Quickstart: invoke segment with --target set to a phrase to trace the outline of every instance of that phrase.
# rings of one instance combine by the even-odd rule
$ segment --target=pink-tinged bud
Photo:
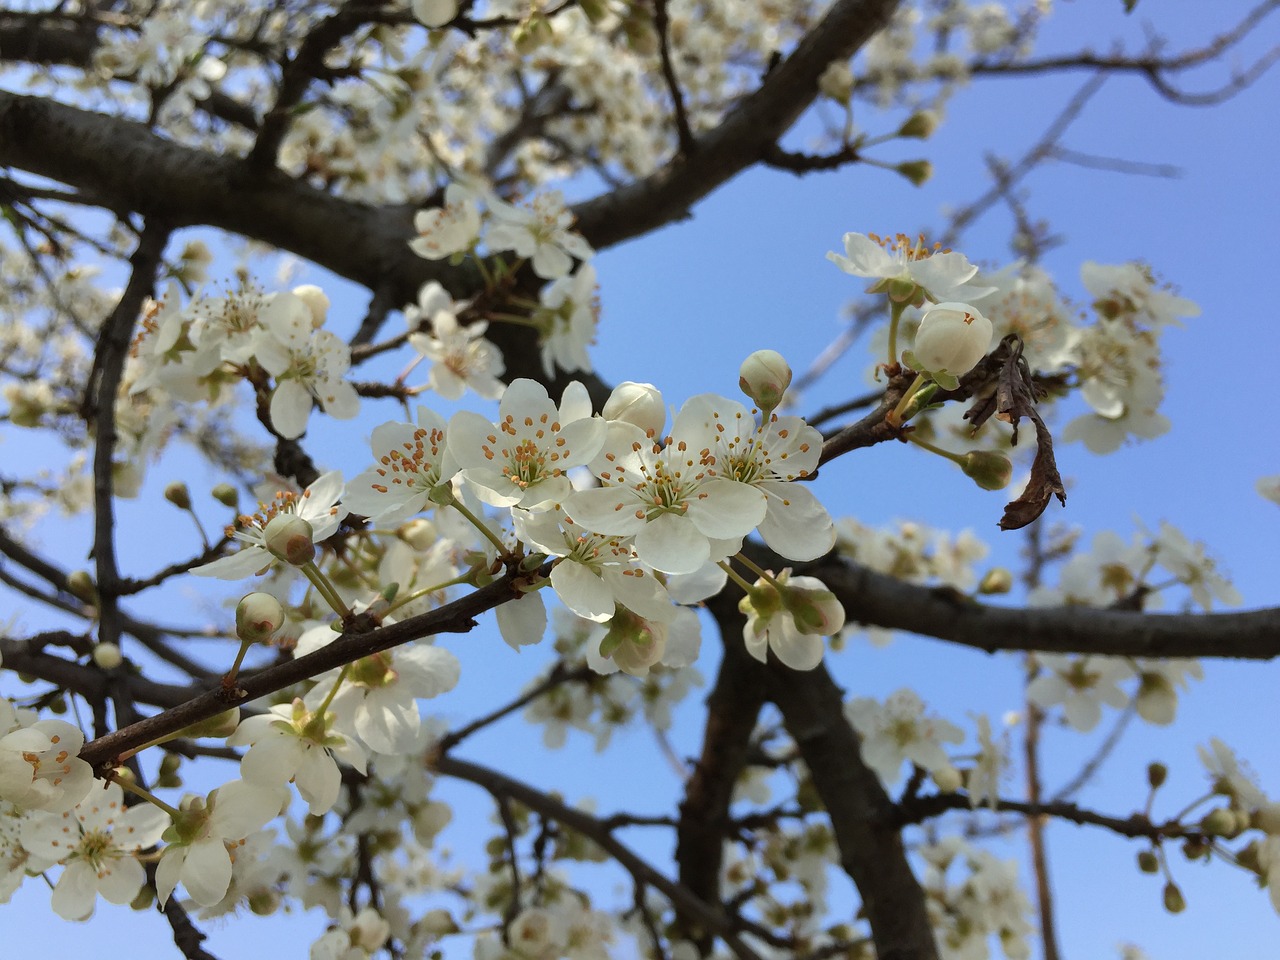
[[[182,510],[191,510],[191,502],[189,490],[186,484],[181,481],[174,481],[166,486],[163,493],[165,499],[175,506]]]
[[[974,367],[989,351],[993,330],[991,322],[970,305],[956,302],[945,302],[930,306],[923,313],[912,349],[915,359],[923,370],[931,373],[945,372],[957,377],[962,376]]]
[[[313,529],[308,521],[292,513],[282,513],[271,519],[264,530],[264,545],[272,555],[294,566],[303,566],[313,560],[316,552],[313,539]]]
[[[609,630],[601,642],[601,654],[613,660],[620,670],[636,676],[645,676],[649,668],[660,661],[665,650],[667,638],[666,624],[648,620],[624,608],[619,608],[609,623]]]
[[[236,630],[238,638],[246,643],[266,642],[283,625],[285,618],[284,608],[274,596],[261,592],[247,594],[239,603],[236,610]]]
[[[814,577],[794,577],[784,585],[783,606],[793,616],[798,631],[803,634],[825,636],[832,636],[843,628],[845,620],[845,611],[836,596]]]
[[[312,326],[317,329],[324,325],[330,304],[330,300],[320,287],[310,284],[306,284],[294,288],[291,292],[307,306],[311,314]]]
[[[768,415],[780,404],[792,379],[792,370],[780,354],[772,350],[765,349],[752,352],[741,365],[739,385],[743,392],[754,401],[764,414]]]
[[[123,657],[119,646],[110,642],[103,642],[95,645],[91,655],[95,664],[102,669],[110,670],[120,666],[123,662]]]
[[[1012,473],[1012,465],[1008,458],[999,453],[984,451],[975,451],[964,455],[960,464],[964,473],[975,481],[982,489],[995,491],[1005,488],[1010,481]]]
[[[615,388],[602,409],[602,415],[605,419],[627,422],[639,428],[648,435],[656,437],[662,433],[666,416],[661,394],[653,384],[624,381]]]

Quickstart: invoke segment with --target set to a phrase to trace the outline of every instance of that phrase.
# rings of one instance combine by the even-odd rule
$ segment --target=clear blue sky
[[[1252,491],[1257,475],[1280,472],[1280,449],[1266,404],[1270,392],[1249,361],[1280,357],[1280,334],[1271,316],[1272,230],[1280,218],[1280,194],[1275,185],[1280,74],[1272,74],[1231,102],[1207,109],[1166,105],[1138,78],[1111,79],[1064,142],[1084,153],[1181,167],[1181,178],[1160,180],[1051,163],[1027,181],[1029,209],[1067,239],[1046,261],[1066,292],[1085,302],[1077,267],[1085,260],[1145,259],[1203,308],[1203,315],[1165,336],[1168,436],[1102,458],[1076,445],[1061,447],[1058,461],[1071,484],[1067,509],[1050,506],[1051,519],[1128,536],[1136,519],[1151,528],[1167,518],[1211,547],[1252,607],[1280,603],[1276,579],[1280,510]],[[969,200],[985,189],[983,152],[1019,157],[1085,78],[1077,75],[1027,80],[978,80],[956,97],[935,139],[894,159],[925,155],[934,162],[935,180],[919,190],[884,172],[863,168],[799,179],[777,172],[751,172],[697,207],[694,219],[603,254],[597,259],[604,312],[596,363],[604,379],[653,381],[673,403],[707,390],[733,394],[741,357],[758,346],[779,349],[801,370],[838,334],[840,308],[862,288],[823,259],[846,231],[914,231],[941,224],[943,207]],[[1171,918],[1160,907],[1160,881],[1133,868],[1137,847],[1093,830],[1055,826],[1049,839],[1064,952],[1071,959],[1114,956],[1116,943],[1133,939],[1158,960],[1234,955],[1273,939],[1279,920],[1245,875],[1224,866],[1174,866],[1190,909]],[[1145,763],[1160,758],[1173,770],[1166,815],[1203,783],[1193,746],[1219,735],[1249,759],[1272,792],[1280,796],[1280,765],[1268,715],[1280,667],[1206,662],[1207,679],[1183,699],[1177,724],[1168,730],[1138,725],[1082,800],[1106,812],[1124,816],[1142,805]],[[895,444],[862,452],[824,469],[817,491],[832,509],[874,525],[902,517],[953,529],[972,527],[993,545],[995,559],[1014,565],[1023,540],[995,528],[1004,499],[975,489],[947,464]],[[623,732],[616,750],[597,756],[581,736],[556,755],[538,750],[538,732],[512,721],[460,751],[574,798],[595,797],[598,810],[672,811],[679,789],[644,730]],[[966,710],[998,715],[1020,705],[1017,661],[952,650],[936,642],[902,638],[886,652],[858,644],[828,662],[852,695],[880,695],[913,684],[934,708],[965,726]],[[1176,47],[1206,42],[1211,27],[1236,21],[1248,3],[1142,2],[1132,18],[1111,2],[1060,4],[1046,34],[1045,52],[1090,45],[1105,51],[1115,35],[1140,44],[1142,17],[1156,18]],[[144,956],[168,956],[168,927],[159,916],[132,917],[104,905],[90,925],[65,924],[52,916],[38,881],[29,881],[3,915],[9,940],[54,952],[110,947],[108,937],[125,937]],[[449,699],[432,705],[460,722],[517,690],[549,656],[545,648],[512,654],[492,632],[442,641],[464,659],[463,683]],[[210,948],[218,957],[303,956],[318,919],[209,923]],[[475,837],[490,808],[477,792],[457,787],[447,794],[468,802],[444,841],[463,863],[478,861]],[[365,465],[340,456],[396,411],[372,406],[359,425],[324,426],[328,465],[352,475]],[[997,210],[970,230],[958,247],[978,262],[1006,264],[1009,217]],[[808,410],[861,391],[868,353],[857,347],[811,395]],[[1046,747],[1068,757],[1047,779],[1058,784],[1095,741],[1049,730]],[[684,707],[674,741],[680,755],[697,753],[702,710],[696,694]],[[713,675],[717,642],[707,637],[701,669]],[[1188,79],[1191,89],[1215,88],[1222,73]],[[660,862],[670,852],[665,840],[643,847]],[[363,303],[342,299],[353,315],[361,315]],[[630,779],[640,769],[645,790]]]

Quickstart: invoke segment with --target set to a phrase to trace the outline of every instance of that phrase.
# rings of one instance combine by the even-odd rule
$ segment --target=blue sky
[[[1181,168],[1179,179],[1140,177],[1050,163],[1026,182],[1028,208],[1067,240],[1045,259],[1064,291],[1085,303],[1079,263],[1143,258],[1202,307],[1203,315],[1165,334],[1168,435],[1100,458],[1078,445],[1060,447],[1059,464],[1071,483],[1067,507],[1050,506],[1050,519],[1128,537],[1136,520],[1153,529],[1164,518],[1210,546],[1252,607],[1275,605],[1280,509],[1253,493],[1256,476],[1280,472],[1280,450],[1267,408],[1266,365],[1255,378],[1250,360],[1280,356],[1280,336],[1271,315],[1272,231],[1280,216],[1275,166],[1280,75],[1272,74],[1228,103],[1208,109],[1167,105],[1138,77],[1111,79],[1064,141],[1076,151]],[[1085,79],[1074,76],[978,80],[957,95],[937,136],[893,157],[929,156],[936,175],[923,189],[865,166],[801,179],[770,170],[747,173],[696,208],[693,219],[602,254],[597,260],[604,311],[596,363],[604,379],[652,381],[673,404],[705,390],[733,394],[742,357],[761,346],[780,350],[801,370],[840,332],[840,309],[862,286],[824,260],[846,231],[915,231],[943,224],[945,207],[967,201],[985,189],[983,151],[1018,158]],[[1136,846],[1084,828],[1056,827],[1049,832],[1062,944],[1067,958],[1114,956],[1116,943],[1132,939],[1158,960],[1231,954],[1273,937],[1278,921],[1263,894],[1239,870],[1174,863],[1190,910],[1171,918],[1160,908],[1160,883],[1133,868]],[[1146,761],[1160,758],[1171,766],[1170,800],[1156,812],[1170,815],[1204,783],[1193,746],[1219,735],[1251,761],[1266,788],[1280,795],[1280,764],[1266,714],[1279,678],[1277,666],[1209,662],[1206,679],[1182,700],[1177,724],[1164,730],[1137,724],[1082,800],[1110,814],[1125,815],[1142,806]],[[861,452],[824,469],[816,490],[832,509],[873,525],[904,517],[951,529],[974,528],[993,546],[993,560],[1015,565],[1022,538],[995,530],[1004,497],[975,489],[948,464],[894,444]],[[645,730],[623,731],[615,750],[596,756],[582,737],[553,755],[537,749],[539,734],[516,721],[460,750],[572,798],[596,797],[599,810],[672,811],[679,788]],[[1021,704],[1017,661],[954,650],[936,642],[905,638],[884,652],[857,643],[828,662],[851,695],[882,695],[913,684],[936,710],[964,725],[968,710],[998,715]],[[1139,45],[1143,16],[1155,18],[1176,47],[1206,42],[1212,22],[1235,22],[1248,3],[1144,2],[1126,19],[1115,2],[1063,4],[1048,24],[1043,51],[1109,47],[1110,37],[1124,35]],[[145,956],[171,951],[167,926],[157,915],[134,917],[103,905],[90,925],[65,924],[48,913],[47,894],[35,880],[20,891],[3,917],[10,936],[50,951],[85,949],[124,936]],[[463,684],[440,708],[451,721],[462,721],[518,690],[550,655],[546,647],[512,654],[492,631],[442,641],[464,659]],[[302,955],[319,921],[309,918],[206,924],[216,956]],[[377,423],[398,415],[390,406],[371,410],[357,425],[322,426],[322,460],[351,476],[365,465],[347,460]],[[457,830],[443,841],[474,864],[490,806],[481,794],[458,786]],[[869,354],[857,346],[805,400],[806,411],[862,391]],[[995,210],[956,245],[973,259],[996,267],[1008,262],[1008,215]],[[1050,768],[1049,783],[1061,782],[1097,740],[1050,729],[1046,749],[1064,757]],[[702,712],[697,694],[683,706],[672,741],[681,757],[697,752]],[[670,852],[666,841],[627,836],[661,862]],[[361,316],[363,302],[338,296],[334,310]],[[1216,87],[1220,71],[1188,79],[1195,90]],[[716,642],[707,637],[701,668],[712,676]]]

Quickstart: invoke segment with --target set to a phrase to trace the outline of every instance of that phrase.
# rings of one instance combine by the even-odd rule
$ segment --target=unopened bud
[[[818,88],[823,95],[840,104],[846,106],[850,103],[854,86],[854,77],[848,61],[833,61],[818,78]]]
[[[1149,785],[1152,789],[1158,789],[1165,783],[1168,773],[1168,768],[1164,764],[1157,762],[1151,762],[1147,768],[1147,778]]]
[[[269,594],[261,592],[247,594],[239,603],[236,610],[236,634],[244,643],[254,643],[265,642],[283,625],[285,618],[285,611],[279,600]]]
[[[974,451],[964,455],[960,464],[963,472],[977,483],[984,490],[1000,490],[1008,485],[1012,474],[1012,462],[1002,454],[988,451]]]
[[[282,513],[271,519],[265,528],[263,534],[265,547],[274,556],[294,566],[303,566],[313,560],[316,552],[313,539],[313,530],[309,522],[295,514],[289,513]]]
[[[110,642],[103,642],[95,645],[92,651],[92,659],[97,666],[105,670],[110,670],[120,666],[123,662],[123,657],[119,646]]]
[[[1183,912],[1186,907],[1186,902],[1179,888],[1171,881],[1165,885],[1163,893],[1163,905],[1168,912],[1175,914]]]
[[[927,139],[936,129],[939,123],[939,116],[933,111],[924,110],[915,113],[905,121],[898,131],[898,136],[904,138],[910,138]]]
[[[213,498],[223,505],[233,509],[237,507],[239,500],[239,495],[237,489],[230,484],[224,482],[218,484],[210,491]]]
[[[637,426],[649,436],[657,436],[662,432],[666,415],[661,394],[653,384],[624,381],[614,389],[601,411],[606,420],[620,420]]]
[[[419,551],[425,551],[433,545],[439,537],[434,524],[425,518],[415,518],[400,526],[397,530],[397,535],[412,548]]]
[[[797,629],[801,634],[824,636],[832,636],[843,628],[845,620],[844,608],[836,596],[823,585],[813,587],[806,585],[797,586],[794,580],[786,584],[782,596],[783,606],[793,617]]]
[[[646,676],[649,667],[660,661],[665,650],[667,639],[667,629],[665,624],[649,620],[624,608],[619,608],[609,623],[609,629],[601,642],[600,651],[602,656],[612,659],[619,669],[635,676]]]
[[[773,350],[764,349],[755,351],[745,359],[740,368],[739,388],[757,404],[766,417],[780,404],[792,379],[792,370],[782,356]]]
[[[67,575],[66,588],[69,593],[88,604],[97,604],[98,596],[95,582],[89,572],[84,570],[76,570]]]
[[[930,180],[932,176],[932,164],[927,160],[908,161],[899,164],[893,169],[916,186],[921,186]]]
[[[920,365],[921,370],[932,373],[944,371],[956,377],[963,376],[985,356],[990,347],[993,331],[992,323],[971,305],[958,302],[945,302],[929,306],[923,312],[912,348],[915,359]]]
[[[162,758],[154,786],[172,789],[180,787],[182,783],[178,773],[182,758],[178,755],[173,753],[165,753]]]
[[[312,284],[306,284],[293,288],[292,294],[300,299],[308,308],[311,314],[312,327],[318,329],[324,325],[330,304],[329,298],[320,287]]]
[[[191,510],[191,500],[188,486],[182,481],[173,481],[164,488],[164,498],[172,504],[182,510]]]
[[[1229,808],[1221,807],[1212,811],[1203,817],[1200,824],[1201,831],[1208,836],[1217,836],[1229,838],[1236,835],[1237,820],[1234,814]]]
[[[1182,849],[1183,855],[1189,860],[1194,860],[1202,858],[1208,858],[1211,853],[1211,844],[1202,837],[1197,836],[1193,837],[1189,837],[1183,842]]]
[[[978,586],[978,593],[982,595],[993,595],[1009,593],[1013,586],[1013,575],[1007,568],[997,567],[987,571],[982,578]]]
[[[1141,872],[1151,874],[1158,872],[1159,868],[1159,860],[1157,855],[1153,851],[1145,850],[1138,853],[1137,858],[1138,867]]]
[[[224,738],[230,736],[239,725],[240,717],[239,708],[234,707],[215,716],[188,726],[181,731],[181,737],[194,739],[203,738]]]
[[[963,778],[959,771],[949,764],[941,768],[930,772],[932,779],[942,793],[956,793],[963,785]]]

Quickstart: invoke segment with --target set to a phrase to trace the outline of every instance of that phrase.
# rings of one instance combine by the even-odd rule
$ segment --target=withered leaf
[[[1022,351],[1022,342],[1016,334],[1008,334],[983,366],[988,376],[994,374],[994,390],[990,389],[990,381],[974,394],[979,398],[964,415],[977,429],[992,416],[1011,424],[1013,431],[1012,444],[1017,444],[1019,420],[1028,418],[1035,426],[1037,449],[1027,486],[1018,498],[1007,504],[999,525],[1004,530],[1019,529],[1031,523],[1042,514],[1054,495],[1065,505],[1065,491],[1055,460],[1051,434],[1036,408],[1038,390]]]

